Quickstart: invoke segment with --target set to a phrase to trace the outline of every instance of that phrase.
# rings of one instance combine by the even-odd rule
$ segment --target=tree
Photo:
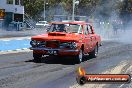
[[[97,6],[100,2],[100,0],[79,0],[79,4],[74,7],[77,7],[77,10],[75,10],[78,15],[84,15],[88,16],[92,14],[95,10]],[[72,8],[73,0],[62,0],[63,5],[66,11],[68,11],[71,15],[72,13]]]
[[[89,16],[93,15],[99,17],[97,16],[102,15],[103,18],[106,17],[106,19],[109,18],[112,12],[113,11],[114,11],[122,16],[122,17],[127,14],[130,15],[132,12],[132,0],[125,0],[121,2],[120,0],[79,0],[79,5],[76,5],[75,12],[78,15],[82,15]],[[34,18],[38,18],[43,11],[44,9],[44,0],[24,0],[25,12],[30,16]],[[65,10],[65,11],[69,13],[70,16],[72,13],[72,8],[73,0],[45,0],[46,3],[48,3],[48,7],[46,7],[46,9],[50,9],[55,8],[55,6],[61,3]]]
[[[43,12],[44,0],[24,0],[25,12],[31,16],[31,17],[35,17],[39,16],[40,13]],[[80,15],[87,15],[87,16],[91,14],[95,11],[96,7],[99,3],[100,0],[80,0],[80,2],[78,6],[75,6],[79,8],[76,10],[76,12],[79,16]],[[56,7],[54,6],[60,3],[62,4],[62,5],[69,14],[72,14],[72,2],[73,4],[72,0],[46,0],[46,3],[47,1],[49,7],[47,8],[54,7]]]
[[[25,12],[26,13],[30,16],[34,18],[37,18],[39,15],[43,10],[43,0],[24,0]]]

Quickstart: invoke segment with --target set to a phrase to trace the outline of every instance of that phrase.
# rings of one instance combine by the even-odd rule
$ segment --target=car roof
[[[90,24],[85,22],[86,21],[71,21],[69,22],[52,22],[49,24]]]

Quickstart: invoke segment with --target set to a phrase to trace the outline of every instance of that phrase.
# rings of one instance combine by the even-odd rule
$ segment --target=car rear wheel
[[[96,58],[98,53],[98,46],[97,44],[93,51],[89,53],[89,56],[92,58]]]
[[[40,61],[41,63],[41,59],[42,55],[41,54],[37,54],[33,53],[34,61],[35,62],[39,63]]]
[[[83,52],[83,50],[80,50],[78,55],[75,56],[75,59],[77,63],[81,63],[83,60],[83,55],[84,57]]]

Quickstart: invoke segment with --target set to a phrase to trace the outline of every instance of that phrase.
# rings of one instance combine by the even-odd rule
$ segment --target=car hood
[[[56,32],[51,32],[47,34],[45,34],[34,36],[30,39],[34,40],[43,41],[53,40],[66,41],[77,41],[81,39],[82,37],[82,35],[80,34],[74,33],[70,33]]]

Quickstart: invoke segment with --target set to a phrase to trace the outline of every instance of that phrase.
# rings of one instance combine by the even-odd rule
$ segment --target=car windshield
[[[81,33],[82,32],[81,27],[81,25],[75,24],[53,24],[49,27],[48,32],[60,32],[73,33]]]

